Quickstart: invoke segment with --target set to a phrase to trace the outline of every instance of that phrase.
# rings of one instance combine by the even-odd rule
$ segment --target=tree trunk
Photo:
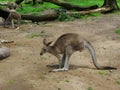
[[[104,0],[104,2],[102,6],[103,7],[110,7],[112,11],[113,10],[119,10],[119,8],[116,0]]]
[[[68,10],[72,9],[80,11],[84,11],[98,8],[98,6],[97,5],[85,7],[80,6],[76,5],[72,5],[68,3],[58,0],[43,0],[44,2],[48,2],[61,6],[66,9]]]

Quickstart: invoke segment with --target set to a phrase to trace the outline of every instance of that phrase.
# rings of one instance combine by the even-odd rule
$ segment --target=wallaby
[[[6,27],[7,23],[10,22],[13,29],[14,27],[15,29],[15,24],[14,20],[16,20],[19,28],[20,24],[21,16],[17,11],[13,9],[8,11],[10,12],[7,18],[4,22],[4,27]]]
[[[22,5],[19,5],[14,2],[9,2],[6,4],[6,8],[9,10],[13,9],[16,10],[16,8],[20,8],[23,9]]]
[[[8,2],[6,6],[6,8],[11,10],[12,9],[16,9],[18,6],[16,3],[12,2]]]
[[[1,60],[10,56],[10,52],[9,48],[5,47],[0,47],[0,60]]]
[[[51,46],[49,45],[53,42],[47,42],[47,41],[45,38],[43,41],[44,46],[41,51],[40,55],[42,55],[47,52],[51,54],[52,54],[58,58],[59,62],[59,69],[55,69],[52,71],[62,71],[69,70],[69,64],[68,64],[70,56],[76,51],[80,51],[80,52],[86,48],[88,49],[92,57],[93,63],[97,69],[115,69],[117,68],[107,66],[105,67],[100,66],[97,62],[96,55],[95,51],[91,43],[85,39],[80,36],[79,34],[71,33],[66,33],[68,34],[64,34],[58,38],[54,44],[54,45]],[[63,57],[60,56],[60,54],[63,54]]]

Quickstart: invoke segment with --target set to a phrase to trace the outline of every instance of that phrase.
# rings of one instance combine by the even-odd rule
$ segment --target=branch
[[[108,7],[109,8],[103,8],[105,7],[101,8],[100,8],[92,10],[86,11],[74,12],[66,12],[67,16],[68,15],[78,14],[83,15],[96,12],[99,12],[108,11],[112,9]]]

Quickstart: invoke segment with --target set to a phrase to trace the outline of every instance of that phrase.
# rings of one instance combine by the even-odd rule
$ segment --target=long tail
[[[84,43],[86,49],[87,47],[91,55],[93,62],[93,63],[97,69],[118,69],[113,67],[107,66],[103,67],[101,66],[97,63],[96,54],[94,49],[90,42],[86,41]]]

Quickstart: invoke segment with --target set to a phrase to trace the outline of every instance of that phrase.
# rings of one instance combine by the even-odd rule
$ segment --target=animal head
[[[14,2],[8,2],[6,6],[8,10],[14,10],[12,9],[16,10],[16,8],[20,8],[23,9],[22,5],[19,5]]]
[[[19,6],[15,3],[13,2],[8,2],[6,7],[11,10],[11,9],[15,9]]]
[[[41,50],[40,55],[43,55],[44,53],[49,52],[50,49],[50,45],[52,42],[53,41],[47,42],[47,39],[43,39],[43,45],[44,45],[42,49]]]

